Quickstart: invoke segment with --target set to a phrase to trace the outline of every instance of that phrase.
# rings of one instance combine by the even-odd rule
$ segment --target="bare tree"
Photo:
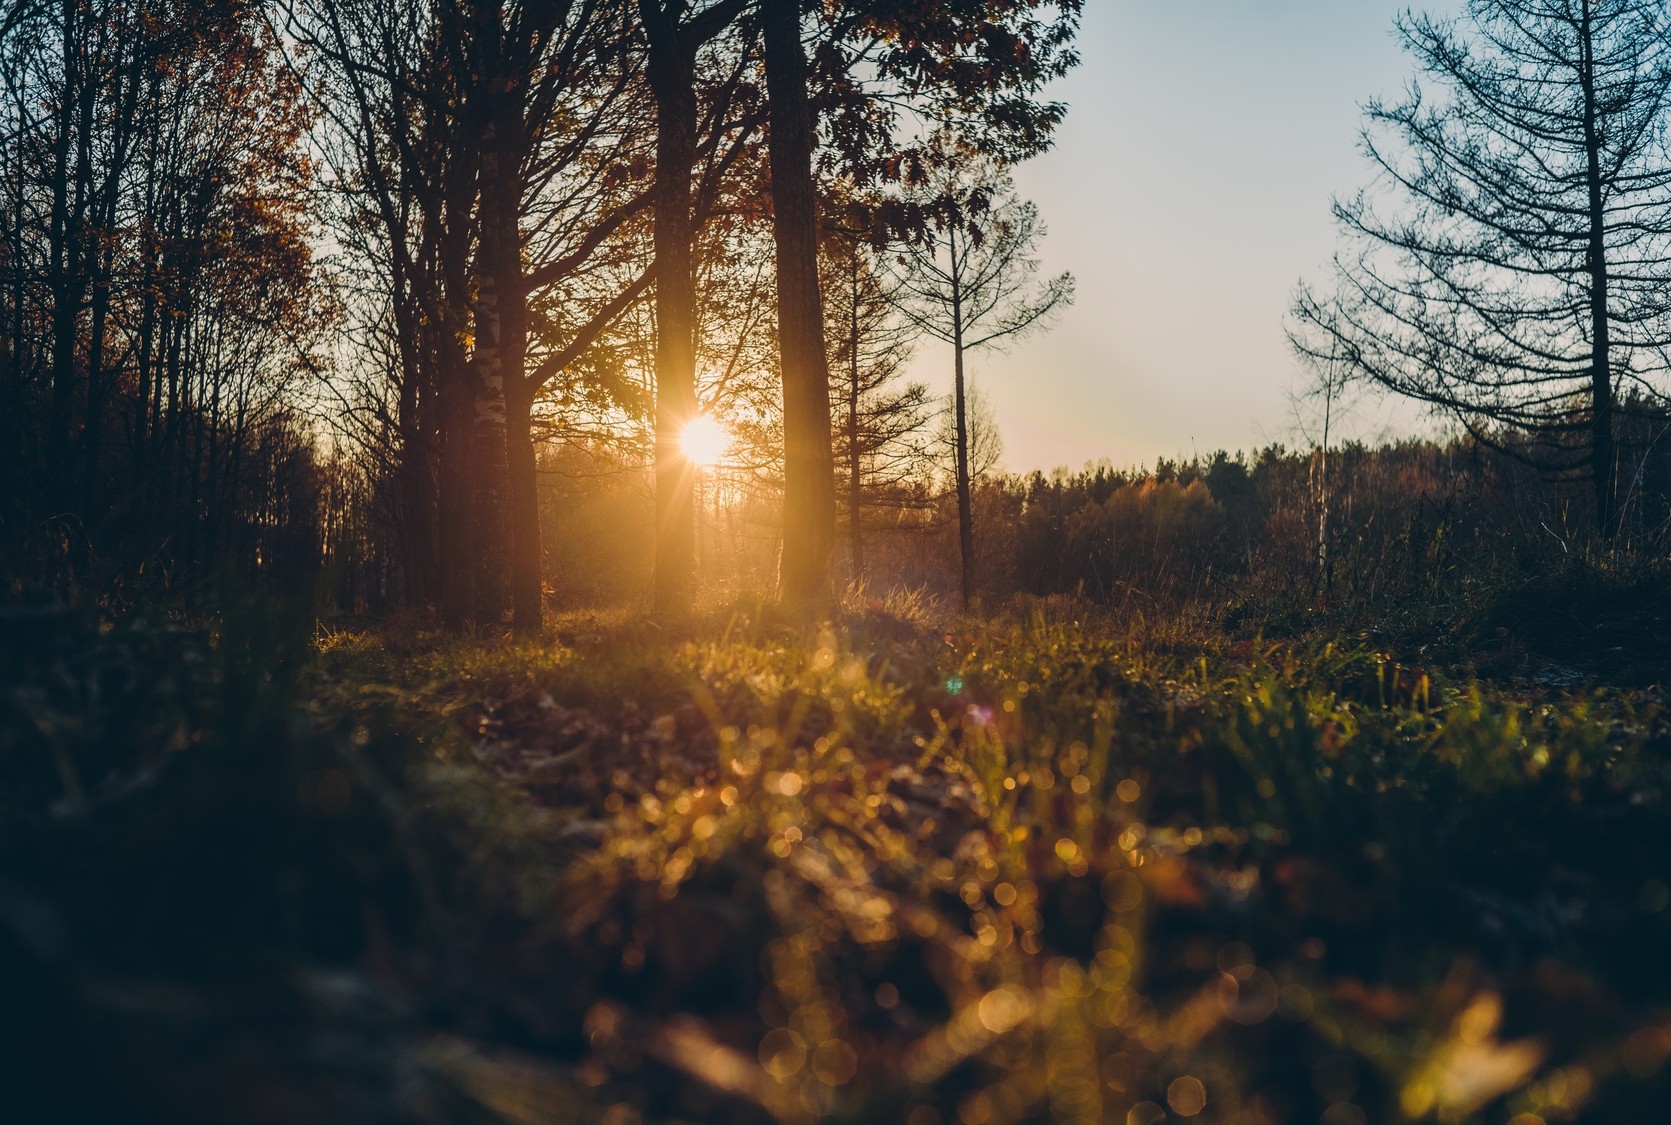
[[[355,316],[375,325],[385,316],[390,361],[368,372],[368,387],[344,419],[370,413],[362,448],[377,448],[381,434],[393,441],[383,453],[397,482],[397,550],[411,601],[433,601],[447,626],[462,627],[480,612],[478,564],[484,541],[477,528],[474,382],[470,366],[473,257],[477,248],[476,206],[480,163],[479,133],[464,117],[468,23],[461,5],[444,0],[410,6],[377,0],[290,0],[278,6],[286,36],[309,53],[305,74],[323,120],[317,136],[339,207],[337,228],[356,270]],[[385,427],[378,422],[377,376],[389,379],[392,416]]]
[[[1302,287],[1296,301],[1293,336],[1300,351],[1321,358],[1338,353],[1369,379],[1455,416],[1476,437],[1563,476],[1587,476],[1593,484],[1596,528],[1606,537],[1616,524],[1614,417],[1621,382],[1647,383],[1665,370],[1671,323],[1671,164],[1666,161],[1665,113],[1671,88],[1671,15],[1659,0],[1472,0],[1459,20],[1407,15],[1396,24],[1406,49],[1439,88],[1435,95],[1416,82],[1398,103],[1370,102],[1363,148],[1379,170],[1378,190],[1336,202],[1335,214],[1350,247],[1336,257],[1336,290],[1324,296]]]
[[[286,30],[312,53],[315,90],[339,146],[338,183],[355,203],[342,236],[370,257],[388,292],[398,366],[401,461],[412,510],[407,526],[425,527],[425,506],[438,504],[443,617],[498,622],[508,600],[518,632],[537,633],[542,623],[542,565],[536,479],[535,410],[548,385],[586,353],[651,283],[637,222],[652,202],[643,171],[649,156],[639,138],[649,113],[628,9],[596,0],[471,4],[450,0],[411,5],[375,0],[291,0]]]
[[[968,380],[966,391],[965,431],[967,436],[967,464],[971,487],[981,484],[1001,468],[1004,449],[1004,443],[994,410],[980,382],[972,377]],[[958,431],[954,396],[949,395],[940,400],[937,426],[933,436],[932,449],[937,470],[950,474],[955,482],[958,441]]]
[[[176,592],[200,588],[220,573],[276,570],[274,541],[313,522],[307,496],[312,455],[295,417],[299,383],[318,369],[315,346],[331,325],[333,303],[312,255],[312,169],[300,141],[311,120],[298,88],[279,64],[278,44],[249,5],[161,6],[98,2],[11,4],[0,13],[0,167],[5,217],[0,220],[0,282],[6,403],[0,426],[0,551],[21,546],[49,582],[98,570],[115,585],[164,577]]]
[[[1330,551],[1332,498],[1329,459],[1333,432],[1341,415],[1351,404],[1349,400],[1360,386],[1359,374],[1343,353],[1336,338],[1325,354],[1315,354],[1302,342],[1295,342],[1296,353],[1311,380],[1295,392],[1293,404],[1302,434],[1313,445],[1312,473],[1317,509],[1317,582],[1320,590],[1326,590],[1331,583],[1333,559]]]
[[[823,269],[829,334],[833,425],[840,497],[845,506],[851,577],[859,581],[865,573],[864,522],[866,510],[883,503],[897,503],[925,465],[924,430],[931,411],[930,392],[924,383],[899,383],[898,376],[911,355],[912,326],[899,314],[894,286],[881,259],[886,253],[849,230],[825,238]]]
[[[908,248],[897,274],[903,314],[921,331],[952,346],[954,368],[952,421],[955,435],[954,472],[958,501],[962,601],[966,609],[975,605],[974,534],[971,501],[971,451],[965,357],[972,351],[1004,345],[1048,324],[1056,312],[1073,301],[1073,278],[1065,272],[1038,285],[1036,248],[1046,233],[1034,205],[1018,198],[1005,171],[971,152],[950,162],[923,189],[931,216],[926,235]],[[944,147],[957,142],[941,139]]]

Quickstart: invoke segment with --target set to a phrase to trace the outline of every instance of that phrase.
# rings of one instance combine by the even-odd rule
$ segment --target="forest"
[[[1290,428],[1237,449],[1010,470],[984,361],[1034,344],[1102,293],[1048,264],[1076,237],[1021,188],[1028,161],[1062,152],[1068,76],[1104,64],[1082,39],[1087,0],[2,0],[0,38],[0,1121],[156,1125],[1093,1125],[1593,1125],[1664,1120],[1671,1083],[1671,27],[1664,0],[1473,0],[1389,16],[1407,84],[1361,105],[1361,185],[1333,199],[1334,257],[1285,293]],[[1363,401],[1412,405],[1423,424],[1368,437],[1350,419]]]

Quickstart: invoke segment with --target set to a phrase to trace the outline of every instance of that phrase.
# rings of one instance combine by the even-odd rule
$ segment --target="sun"
[[[730,446],[731,436],[722,424],[710,416],[700,414],[688,423],[681,434],[680,445],[685,458],[699,467],[712,467],[722,460]]]

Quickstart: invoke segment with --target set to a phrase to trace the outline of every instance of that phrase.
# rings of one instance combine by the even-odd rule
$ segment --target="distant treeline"
[[[1552,482],[1524,464],[1467,437],[1450,440],[1411,440],[1375,447],[1353,442],[1324,453],[1269,446],[1251,455],[1214,454],[1182,461],[1161,460],[1152,470],[1119,471],[1109,467],[994,479],[981,489],[979,506],[984,584],[996,595],[1068,595],[1141,613],[1194,601],[1267,612],[1287,606],[1349,604],[1362,608],[1450,596],[1478,583],[1536,572],[1595,549],[1589,535],[1592,492],[1580,482]],[[1634,442],[1620,536],[1609,554],[1642,559],[1665,550],[1671,517],[1671,450],[1652,440],[1667,428],[1661,419]]]
[[[974,488],[978,576],[988,609],[1028,598],[1061,598],[1134,614],[1172,613],[1186,607],[1268,614],[1315,606],[1366,610],[1445,598],[1546,572],[1599,549],[1588,533],[1592,492],[1583,481],[1556,483],[1496,450],[1465,437],[1370,446],[1357,441],[1323,452],[1272,445],[1250,454],[1214,454],[1119,470],[1106,463],[1071,472],[986,475]],[[642,598],[650,578],[654,507],[649,474],[612,450],[572,445],[542,460],[541,495],[549,594],[566,607],[631,604]],[[959,591],[956,498],[943,471],[864,511],[864,575],[855,572],[849,542],[838,553],[838,574],[859,592],[877,595],[898,587],[924,590],[953,606]],[[703,581],[716,594],[756,589],[769,582],[779,532],[769,495],[750,493],[741,480],[718,474],[703,483],[699,552]],[[1664,418],[1628,445],[1635,450],[1620,537],[1606,549],[1611,559],[1652,560],[1671,547],[1671,443],[1653,441],[1671,420]],[[379,592],[396,560],[378,555],[374,539],[365,539],[357,563],[338,572],[338,599],[362,612],[390,608]]]

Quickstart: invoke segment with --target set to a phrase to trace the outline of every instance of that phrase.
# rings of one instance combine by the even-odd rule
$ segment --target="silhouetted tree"
[[[813,167],[817,124],[808,85],[808,65],[801,32],[800,0],[760,0],[770,120],[770,159],[778,305],[778,331],[783,394],[784,471],[784,530],[779,582],[782,599],[794,607],[819,608],[831,597],[830,558],[834,544],[835,484],[830,412],[830,382],[818,264],[817,190]]]
[[[1045,325],[1054,313],[1073,300],[1073,278],[1065,273],[1037,285],[1037,245],[1045,233],[1034,205],[1017,198],[1007,174],[994,164],[965,149],[960,158],[941,162],[942,171],[922,188],[931,216],[925,236],[911,244],[898,273],[902,312],[918,329],[951,346],[954,366],[952,421],[955,437],[954,476],[957,491],[963,604],[972,608],[976,597],[973,519],[970,492],[971,452],[965,358],[970,351],[1001,345]],[[958,142],[942,136],[942,149],[951,150]]]
[[[316,275],[311,247],[313,169],[301,143],[311,117],[255,5],[230,2],[185,6],[91,3],[10,5],[0,17],[0,164],[5,178],[5,219],[0,221],[0,309],[4,310],[5,423],[0,432],[0,546],[23,549],[15,573],[123,588],[143,575],[189,593],[226,572],[272,576],[275,552],[258,547],[294,531],[299,542],[318,532],[310,491],[311,455],[295,412],[301,382],[318,370],[317,341],[333,320],[329,290]],[[318,562],[302,551],[278,552],[304,568]]]
[[[926,464],[923,430],[932,410],[928,388],[923,383],[898,383],[898,375],[911,355],[912,326],[899,315],[891,280],[879,261],[880,251],[852,232],[839,232],[826,237],[823,270],[829,333],[833,421],[840,498],[845,506],[852,578],[858,580],[865,576],[864,517],[868,508],[882,504],[897,505],[904,497],[908,483],[920,476]]]
[[[309,51],[306,76],[327,126],[321,138],[342,209],[337,226],[363,282],[354,296],[374,307],[356,314],[373,325],[387,317],[388,361],[367,375],[387,377],[394,400],[387,423],[359,436],[361,451],[375,450],[392,465],[398,491],[396,551],[412,602],[434,602],[445,625],[462,627],[480,611],[473,386],[470,364],[473,260],[477,247],[476,205],[480,165],[479,131],[464,116],[468,29],[463,6],[443,0],[423,5],[384,4],[374,0],[297,0],[285,6],[286,33]],[[382,402],[372,386],[355,407]]]
[[[308,0],[292,9],[291,31],[326,63],[319,93],[358,155],[348,186],[362,197],[360,226],[376,226],[383,244],[375,249],[394,288],[391,305],[397,347],[408,356],[399,379],[421,385],[430,366],[441,391],[440,459],[443,559],[448,588],[472,587],[472,595],[443,593],[444,616],[458,624],[466,603],[483,622],[498,622],[508,600],[518,632],[536,633],[542,622],[542,569],[534,439],[535,408],[547,384],[581,357],[650,284],[633,222],[652,202],[643,172],[648,154],[634,140],[649,112],[637,92],[643,77],[627,9],[588,0],[553,3],[465,3],[443,0],[416,6],[388,5],[372,0]],[[416,504],[426,500],[423,428],[402,424],[402,455]],[[423,394],[402,390],[401,417],[419,416]]]
[[[830,444],[828,360],[817,274],[818,202],[812,164],[822,117],[832,164],[843,167],[852,186],[868,191],[899,179],[924,162],[918,136],[922,120],[959,127],[981,151],[1012,162],[1043,151],[1065,107],[1037,99],[1044,85],[1078,61],[1071,48],[1082,0],[872,0],[844,5],[805,3],[800,0],[759,0],[771,118],[771,163],[784,395],[784,541],[779,590],[787,602],[812,607],[829,598],[835,511],[835,467]],[[907,207],[881,208],[898,227],[914,223]],[[911,129],[898,131],[898,115],[909,109]],[[810,28],[803,26],[803,9],[811,15]]]
[[[682,0],[638,0],[639,16],[648,51],[648,78],[655,100],[654,252],[656,331],[655,431],[656,514],[654,602],[659,612],[680,611],[690,604],[696,576],[695,469],[683,455],[680,442],[685,427],[697,416],[695,243],[700,220],[700,201],[695,197],[703,99],[698,79],[698,58],[703,47],[724,33],[745,11],[748,0],[719,0],[705,5]],[[744,76],[738,70],[728,75],[717,97],[721,118],[727,116],[723,106]]]
[[[650,272],[616,236],[651,201],[651,194],[628,170],[634,150],[629,138],[644,120],[643,108],[632,95],[642,75],[626,45],[632,27],[621,6],[584,0],[554,3],[476,4],[476,104],[471,115],[482,137],[481,236],[477,321],[482,330],[480,365],[486,387],[478,397],[478,427],[490,420],[489,450],[504,449],[511,603],[516,631],[535,634],[542,626],[542,572],[533,413],[540,391],[555,374],[577,360],[649,284]],[[502,403],[503,426],[488,417]]]
[[[1364,375],[1459,418],[1474,436],[1562,475],[1586,474],[1593,484],[1596,527],[1607,536],[1615,526],[1615,413],[1619,382],[1639,383],[1665,368],[1664,348],[1671,338],[1671,163],[1666,160],[1665,114],[1671,87],[1671,15],[1659,0],[1472,0],[1459,20],[1407,14],[1397,24],[1405,49],[1440,88],[1436,96],[1414,82],[1402,102],[1370,102],[1363,148],[1379,169],[1381,191],[1336,202],[1335,215],[1352,248],[1336,257],[1337,288],[1325,297],[1303,287],[1295,304],[1297,346],[1320,357],[1337,350]],[[1529,443],[1504,438],[1502,426],[1534,439]]]

